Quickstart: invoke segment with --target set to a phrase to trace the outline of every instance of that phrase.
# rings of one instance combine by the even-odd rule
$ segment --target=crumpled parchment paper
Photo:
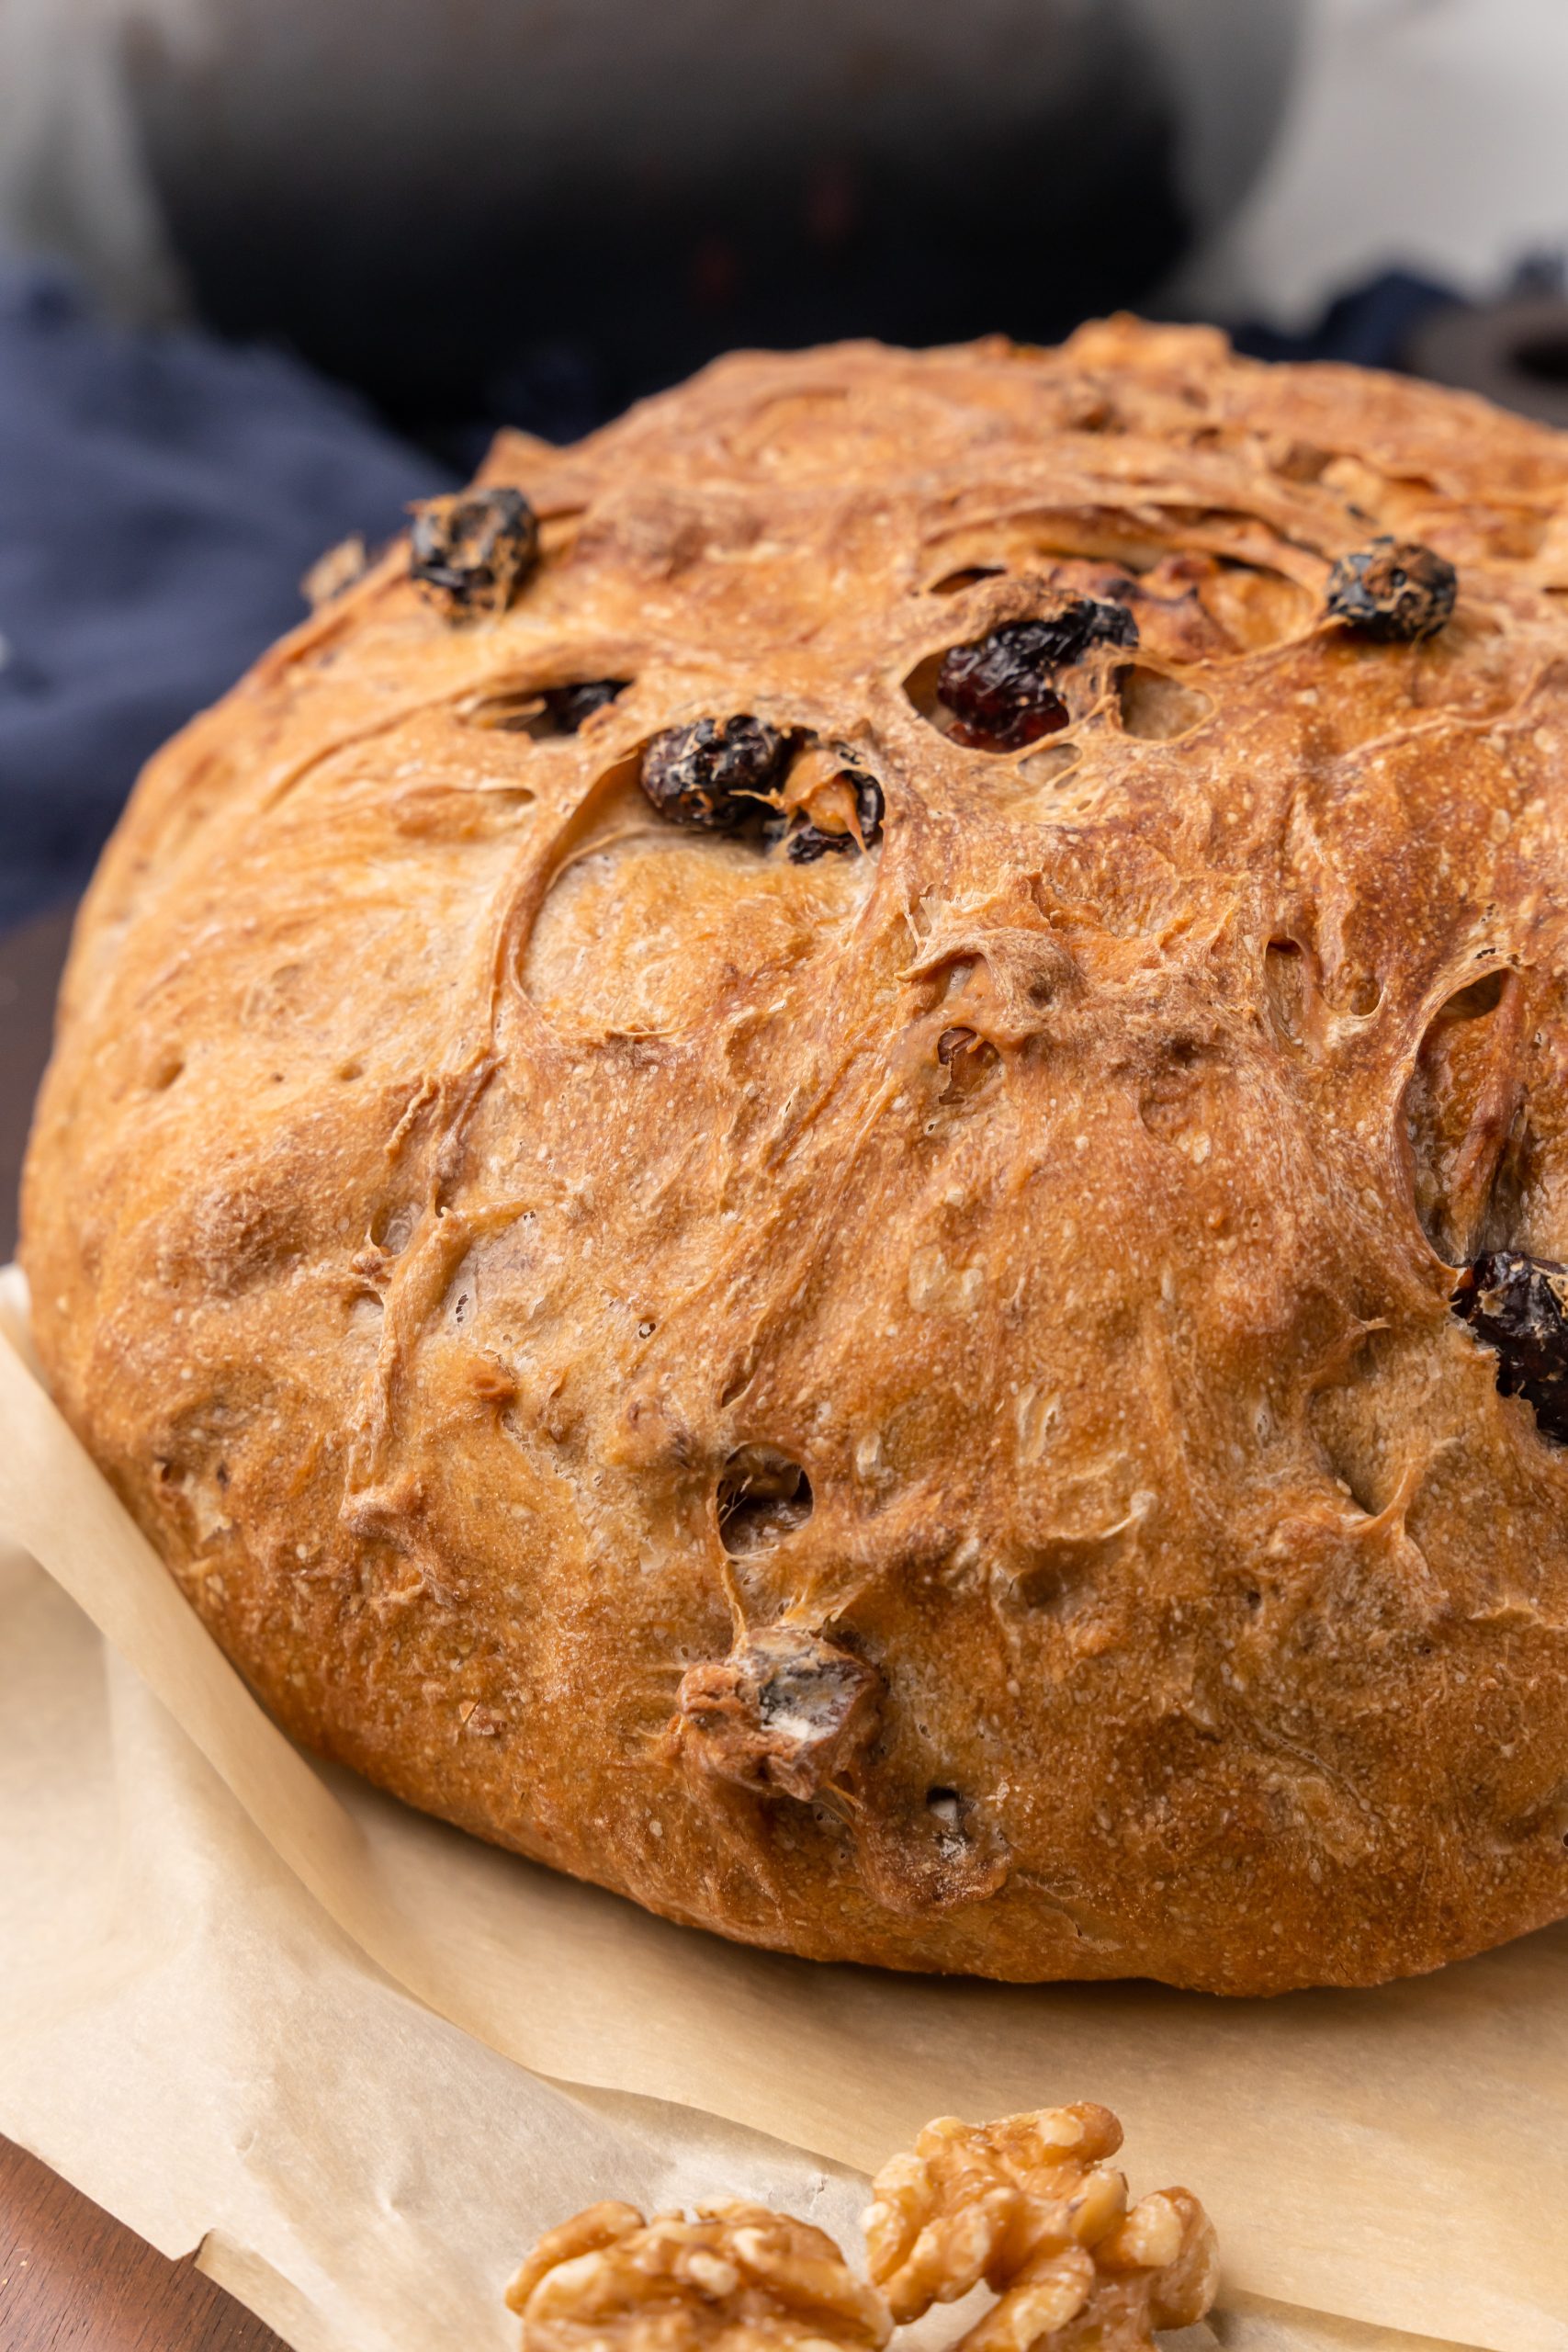
[[[203,2263],[303,2352],[502,2351],[516,2335],[500,2299],[510,2269],[538,2231],[602,2195],[658,2206],[728,2191],[788,2206],[852,2243],[869,2172],[935,2112],[981,2116],[1089,2096],[1122,2113],[1134,2191],[1182,2180],[1210,2205],[1226,2258],[1222,2311],[1177,2343],[1245,2352],[1568,2351],[1568,1928],[1553,1929],[1433,1977],[1376,1991],[1237,2004],[1139,1984],[1020,1988],[824,1967],[733,1948],[484,1847],[299,1754],[255,1705],[49,1402],[26,1362],[25,1292],[10,1275],[0,1299],[0,2125],[169,2254],[204,2241]],[[958,2332],[939,2313],[919,2333],[934,2347]]]

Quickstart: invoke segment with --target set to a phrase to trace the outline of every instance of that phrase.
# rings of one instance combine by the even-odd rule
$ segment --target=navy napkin
[[[268,643],[302,616],[299,576],[327,546],[356,530],[373,543],[400,526],[407,502],[451,486],[439,466],[389,435],[358,400],[276,352],[231,346],[194,330],[123,331],[98,319],[64,274],[50,266],[0,261],[0,926],[79,890],[143,760],[180,724],[226,689]]]

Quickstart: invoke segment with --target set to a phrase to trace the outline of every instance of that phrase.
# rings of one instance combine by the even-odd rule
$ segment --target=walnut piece
[[[1213,2229],[1198,2201],[1183,2188],[1156,2192],[1128,2207],[1126,2177],[1106,2161],[1122,2145],[1121,2125],[1104,2107],[1086,2103],[1019,2114],[977,2127],[942,2118],[920,2132],[912,2153],[895,2157],[877,2176],[866,2224],[871,2273],[898,2323],[915,2320],[937,2302],[957,2301],[983,2279],[999,2298],[953,2352],[1142,2352],[1152,2345],[1151,2329],[1191,2325],[1210,2309],[1217,2284],[1217,2252]]]
[[[1199,2201],[1182,2188],[1153,2192],[1129,2207],[1126,2177],[1108,2162],[1122,2143],[1119,2120],[1102,2106],[1085,2103],[1018,2114],[974,2128],[950,2117],[933,2121],[878,2174],[865,2223],[872,2285],[857,2279],[830,2239],[811,2225],[752,2204],[721,2201],[645,2219],[626,2203],[595,2204],[542,2239],[516,2276],[506,2301],[523,2318],[522,2352],[883,2352],[895,2328],[986,2283],[998,2299],[952,2352],[1154,2352],[1152,2330],[1192,2325],[1213,2306],[1219,2271],[1214,2233]]]
[[[648,2220],[628,2205],[611,2202],[593,2206],[543,2238],[513,2281],[506,2301],[523,2317],[522,2352],[881,2352],[892,2330],[884,2298],[853,2276],[830,2238],[805,2222],[753,2204],[720,2201],[698,2205],[694,2221],[672,2211]]]
[[[783,1624],[751,1630],[723,1660],[704,1661],[687,1670],[679,1688],[676,1736],[683,1749],[705,1770],[750,1789],[809,1801],[832,1781],[870,1735],[882,1689],[879,1677],[867,1664],[804,1628]]]

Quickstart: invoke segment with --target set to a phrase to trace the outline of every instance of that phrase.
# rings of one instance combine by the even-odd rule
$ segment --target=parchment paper
[[[981,2116],[1045,2100],[1099,2097],[1123,2115],[1134,2188],[1186,2179],[1215,2213],[1227,2266],[1217,2337],[1233,2352],[1420,2352],[1435,2339],[1503,2352],[1568,2352],[1568,1932],[1558,1928],[1413,1985],[1237,2005],[1144,1986],[1012,1988],[829,1969],[737,1950],[491,1850],[301,1757],[254,1704],[13,1350],[0,1339],[0,1533],[16,1547],[0,1576],[0,2124],[168,2252],[208,2233],[204,2262],[304,2352],[399,2352],[512,2342],[499,2289],[533,2234],[596,2195],[671,2203],[715,2189],[761,2195],[849,2233],[871,2169],[935,2111]],[[25,1349],[22,1293],[6,1291],[13,1338]]]

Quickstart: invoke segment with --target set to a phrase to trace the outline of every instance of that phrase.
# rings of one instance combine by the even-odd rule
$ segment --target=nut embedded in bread
[[[1337,368],[1262,368],[1207,334],[1111,322],[1064,346],[737,356],[567,451],[502,436],[483,480],[324,606],[150,766],[85,907],[28,1164],[24,1242],[42,1356],[62,1405],[228,1652],[293,1734],[426,1809],[685,1921],[807,1955],[1024,1979],[1137,1974],[1238,1993],[1375,1981],[1467,1953],[1568,1911],[1568,1464],[1555,1403],[1568,1349],[1552,1284],[1568,1254],[1568,442],[1444,390]]]

